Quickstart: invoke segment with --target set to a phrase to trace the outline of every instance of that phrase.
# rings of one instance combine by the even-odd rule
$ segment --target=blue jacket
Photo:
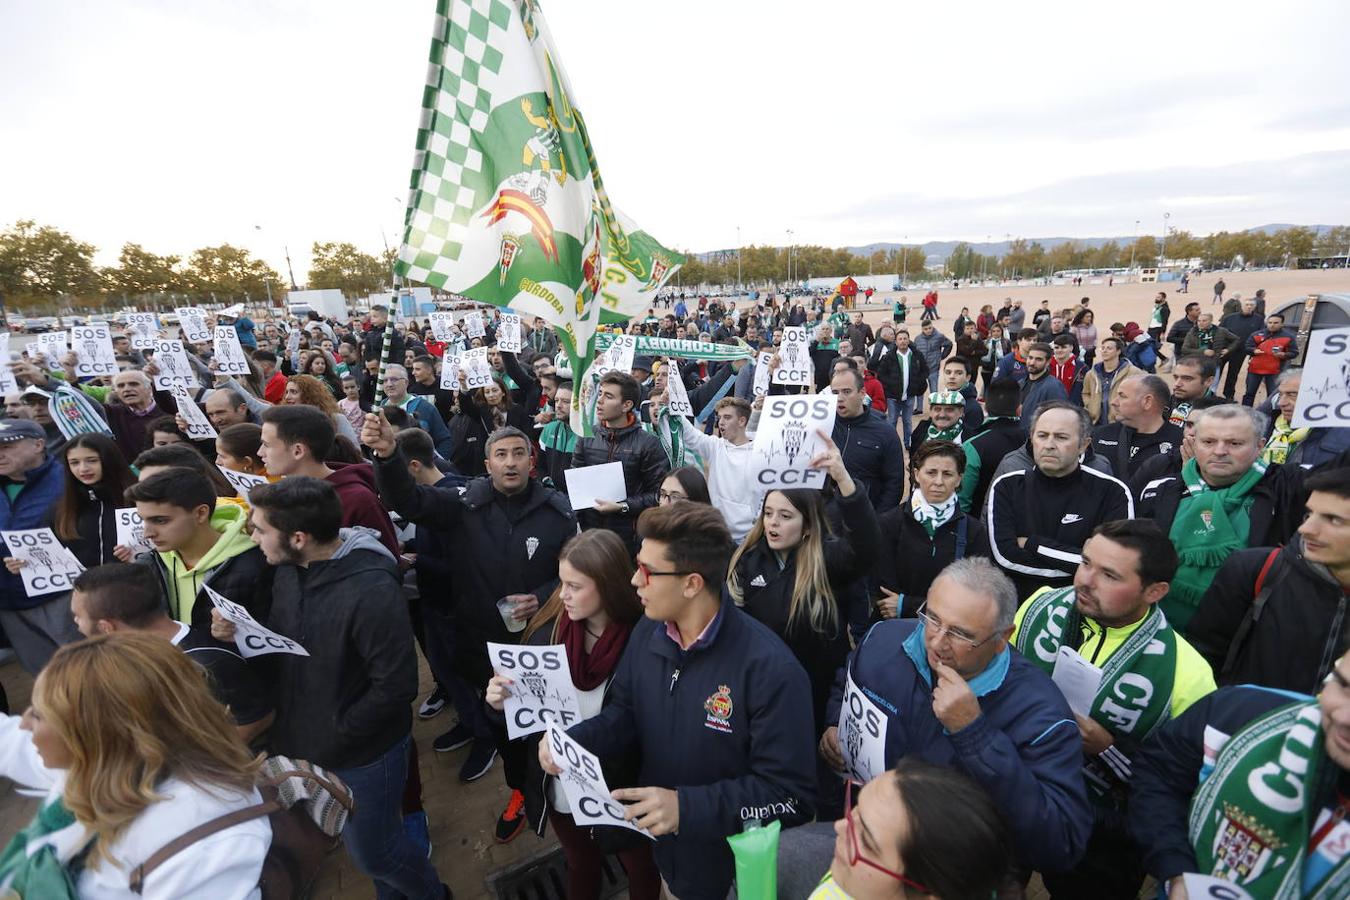
[[[1025,362],[1017,358],[1015,352],[1011,352],[1001,358],[996,368],[995,380],[1011,378],[1016,380],[1020,384],[1024,383],[1027,377],[1027,372]]]
[[[903,490],[904,470],[904,452],[897,432],[882,413],[865,408],[861,415],[851,420],[837,415],[831,438],[839,448],[848,472],[866,492],[875,510],[885,511],[898,505]]]
[[[240,341],[241,346],[246,349],[253,350],[257,349],[257,342],[255,334],[256,326],[254,322],[245,315],[235,321],[234,326],[237,335]]]
[[[25,482],[15,482],[5,477],[0,477],[0,489],[18,483],[24,485],[12,501],[7,490],[0,490],[0,530],[6,531],[38,528],[50,525],[53,508],[64,492],[63,466],[58,458],[50,455],[40,466],[27,472]],[[54,593],[29,598],[25,593],[21,577],[0,568],[0,609],[15,610],[36,607],[51,599]],[[4,547],[4,556],[14,555]]]
[[[1023,869],[1056,872],[1069,870],[1082,855],[1093,826],[1093,815],[1082,774],[1082,742],[1072,712],[1050,677],[1008,646],[969,685],[979,700],[981,715],[963,730],[949,735],[932,710],[933,677],[926,657],[923,622],[899,618],[874,625],[850,657],[847,668],[858,688],[888,714],[885,760],[888,769],[908,755],[963,771],[984,786],[1007,820]],[[841,671],[826,715],[828,721],[837,723],[846,679]]]
[[[413,395],[404,409],[417,420],[418,425],[430,435],[437,453],[447,460],[451,458],[454,449],[452,437],[446,424],[432,402],[419,395]]]
[[[786,828],[811,820],[817,783],[809,682],[804,671],[777,635],[732,604],[725,603],[696,644],[684,651],[667,635],[665,623],[643,618],[634,628],[600,714],[571,728],[568,734],[607,763],[636,748],[642,760],[637,785],[676,789],[679,797],[679,832],[655,840],[655,860],[672,893],[684,900],[724,900],[733,878],[733,856],[725,838],[741,832],[746,821],[779,819]]]

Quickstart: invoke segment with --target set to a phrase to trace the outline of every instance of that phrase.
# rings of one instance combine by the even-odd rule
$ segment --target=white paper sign
[[[445,390],[461,390],[459,355],[453,353],[447,348],[442,360],[440,387]]]
[[[617,461],[598,465],[568,469],[564,473],[568,493],[573,510],[593,509],[597,501],[605,500],[619,502],[627,498],[622,463]]]
[[[428,314],[428,321],[436,341],[446,343],[450,342],[454,336],[454,313],[447,311],[435,311]]]
[[[9,366],[10,358],[10,332],[0,332],[0,393],[17,393],[19,389],[15,376]]]
[[[487,646],[492,667],[495,673],[513,679],[504,705],[509,739],[513,739],[545,730],[552,723],[565,729],[581,720],[579,699],[571,678],[565,645],[526,646],[488,642]]]
[[[134,555],[155,550],[154,545],[145,537],[143,520],[136,508],[121,508],[116,510],[117,544],[131,548]]]
[[[267,629],[255,620],[246,608],[227,599],[207,585],[202,585],[208,597],[221,615],[235,625],[235,642],[242,656],[249,658],[267,654],[284,653],[302,656],[310,655],[300,644],[291,639]]]
[[[522,347],[521,319],[519,315],[511,314],[502,314],[495,335],[497,349],[502,352],[519,353]]]
[[[134,312],[126,314],[127,326],[131,346],[136,350],[153,349],[158,335],[159,324],[157,315],[152,312]]]
[[[592,364],[591,371],[596,377],[601,377],[611,371],[618,370],[630,375],[636,350],[636,336],[624,335],[615,337],[612,343],[604,351],[597,353]]]
[[[472,312],[465,315],[464,320],[464,326],[466,335],[471,339],[476,337],[481,338],[485,336],[485,330],[482,313],[480,312]]]
[[[50,528],[31,529],[0,532],[0,538],[9,550],[8,555],[23,560],[24,564],[20,570],[26,596],[34,597],[56,592],[71,590],[74,579],[85,569],[70,551],[61,544]]]
[[[212,340],[212,333],[211,328],[207,326],[205,310],[195,307],[182,307],[175,310],[186,341],[192,344],[206,343]]]
[[[154,386],[156,390],[167,391],[175,384],[194,389],[199,384],[187,356],[182,341],[156,339],[151,343],[154,354],[154,361],[158,371],[154,378]]]
[[[60,362],[69,349],[69,332],[64,330],[58,330],[45,333],[41,333],[36,336],[39,352],[46,356],[50,366],[57,370],[61,368]]]
[[[575,821],[579,825],[607,825],[627,828],[653,838],[650,833],[623,818],[624,804],[613,799],[604,778],[602,768],[597,758],[555,725],[550,725],[546,733],[553,761],[563,770],[559,778]]]
[[[1182,878],[1189,900],[1252,900],[1252,895],[1238,884],[1224,879],[1197,873],[1185,873]]]
[[[753,387],[753,396],[758,397],[768,396],[771,385],[771,372],[769,366],[773,354],[766,352],[761,352],[757,355],[755,367]]]
[[[224,467],[219,467],[220,471],[236,490],[241,498],[248,502],[250,491],[255,487],[269,483],[268,479],[263,476],[241,472]]]
[[[81,377],[111,376],[117,373],[118,369],[111,341],[110,330],[107,325],[90,325],[71,328],[72,347],[78,355],[76,374]]]
[[[214,358],[218,366],[217,371],[222,374],[232,375],[249,375],[250,366],[235,329],[230,324],[215,327],[214,336]]]
[[[488,361],[488,347],[479,347],[465,351],[459,358],[459,367],[465,375],[465,384],[468,389],[481,388],[492,382],[493,371]]]
[[[809,349],[809,336],[806,328],[799,326],[788,326],[783,329],[783,339],[778,351],[779,366],[773,373],[772,379],[774,384],[804,386],[809,388],[812,384],[812,365]]]
[[[858,688],[850,673],[847,678],[838,727],[839,746],[844,760],[846,776],[855,783],[864,784],[886,771],[885,750],[888,722],[885,712]]]
[[[1299,393],[1291,424],[1294,428],[1313,427],[1350,427],[1350,327],[1318,330],[1311,332]]]
[[[176,402],[179,412],[185,420],[188,427],[186,433],[193,440],[215,439],[218,434],[205,414],[196,404],[182,384],[175,383],[170,385],[168,389]]]
[[[1059,688],[1074,713],[1085,717],[1089,716],[1094,700],[1099,689],[1102,677],[1102,669],[1089,662],[1073,649],[1062,645],[1056,655],[1052,679]]]
[[[294,328],[288,333],[286,346],[288,355],[293,355],[298,351],[301,338],[301,332],[298,328]]]
[[[672,362],[667,368],[667,407],[672,415],[692,418],[695,414],[689,397],[678,367]]]
[[[824,446],[817,433],[832,434],[836,414],[836,401],[833,392],[827,389],[818,394],[765,396],[753,447],[758,457],[757,486],[763,489],[781,488],[823,487],[826,476],[824,471],[809,468],[809,464]]]

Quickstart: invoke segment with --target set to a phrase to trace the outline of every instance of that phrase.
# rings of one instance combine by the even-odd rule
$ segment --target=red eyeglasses
[[[883,873],[892,878],[901,882],[904,886],[925,894],[930,893],[925,886],[902,874],[891,870],[862,856],[860,845],[854,823],[852,798],[853,782],[849,780],[846,785],[844,815],[850,848],[850,857],[848,861],[850,866],[855,866],[861,863]]]

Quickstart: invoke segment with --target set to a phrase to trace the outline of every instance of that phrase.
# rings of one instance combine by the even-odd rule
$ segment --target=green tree
[[[179,256],[161,256],[148,252],[140,244],[126,243],[119,254],[118,266],[103,269],[104,282],[109,291],[131,298],[180,291],[184,289],[184,278],[178,267],[181,261]]]
[[[0,291],[13,298],[13,302],[51,304],[61,297],[91,297],[100,293],[101,283],[93,262],[95,246],[79,241],[67,233],[51,226],[39,226],[32,220],[20,220],[0,234]]]
[[[390,267],[380,258],[364,252],[348,242],[315,242],[312,247],[312,260],[306,285],[312,289],[341,289],[350,298],[367,295],[382,289],[389,283]]]
[[[285,287],[277,273],[262,260],[252,257],[247,250],[226,244],[215,247],[201,248],[193,252],[188,261],[185,276],[190,289],[199,295],[210,296],[217,302],[265,298],[270,288],[274,300],[285,294]]]

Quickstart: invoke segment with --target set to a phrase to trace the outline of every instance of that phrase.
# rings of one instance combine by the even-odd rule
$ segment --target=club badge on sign
[[[884,712],[857,687],[850,674],[847,678],[845,692],[838,725],[838,739],[845,766],[845,774],[856,783],[865,784],[886,770],[885,759],[885,748],[888,720]]]
[[[624,805],[613,799],[605,780],[599,760],[556,725],[549,725],[547,731],[550,752],[555,763],[563,771],[559,778],[575,821],[579,825],[606,825],[631,829],[653,839],[650,832],[624,819]]]
[[[153,341],[154,361],[158,371],[154,378],[154,386],[156,390],[169,391],[174,384],[189,388],[195,388],[198,384],[197,378],[191,367],[182,342],[177,340],[157,340]]]
[[[835,394],[827,389],[819,394],[778,395],[765,397],[758,430],[752,446],[758,457],[757,485],[761,488],[822,488],[826,477],[824,471],[810,468],[810,463],[823,447],[818,431],[830,436],[833,430],[836,413]]]
[[[132,347],[137,350],[154,349],[155,342],[158,337],[159,324],[157,315],[152,312],[133,312],[126,315],[126,319],[130,342]]]
[[[773,372],[773,384],[811,387],[812,381],[812,366],[809,347],[809,336],[806,328],[798,326],[788,326],[783,329],[783,339],[778,353],[780,366]]]
[[[8,549],[8,555],[24,561],[19,573],[27,596],[34,597],[71,589],[75,577],[85,569],[75,557],[56,537],[51,527],[0,532],[0,538]]]
[[[238,375],[248,375],[251,370],[234,326],[224,325],[216,327],[214,334],[214,358],[219,373],[233,376]]]
[[[210,342],[213,336],[211,329],[206,323],[206,314],[201,308],[193,307],[175,308],[186,342],[192,344],[200,344]]]
[[[509,314],[502,314],[496,332],[496,348],[502,352],[518,353],[522,350],[521,320],[519,315]]]
[[[76,374],[81,377],[111,376],[117,373],[118,369],[111,341],[110,331],[108,325],[90,325],[71,328],[72,349],[77,353]]]
[[[469,390],[484,387],[492,382],[492,369],[488,361],[488,347],[479,347],[464,352],[460,357],[459,366],[465,377],[465,385]]]
[[[513,739],[545,730],[552,722],[566,728],[580,721],[580,705],[576,690],[572,683],[565,645],[523,646],[488,642],[487,647],[494,672],[511,678],[513,683],[505,702],[508,736]]]
[[[145,536],[144,521],[135,507],[130,508],[120,508],[116,510],[117,544],[132,549],[133,555],[154,551],[154,545]]]

